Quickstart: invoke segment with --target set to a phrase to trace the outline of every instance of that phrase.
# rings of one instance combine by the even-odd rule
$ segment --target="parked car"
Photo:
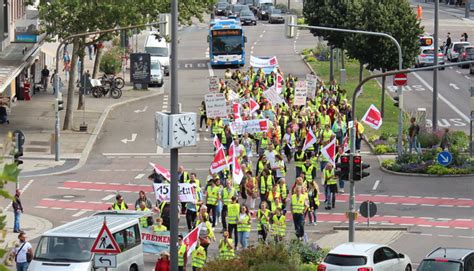
[[[423,259],[418,267],[417,271],[470,271],[474,270],[474,249],[452,248],[447,248],[439,247],[430,253]]]
[[[409,257],[401,253],[398,253],[388,246],[375,244],[363,243],[344,243],[331,250],[325,258],[323,262],[318,267],[317,271],[374,271],[412,271],[412,265]]]
[[[269,20],[268,20],[270,24],[275,23],[284,23],[284,18],[281,9],[272,8],[269,10],[268,17],[269,15]]]
[[[267,4],[269,5],[262,5],[258,8],[257,13],[257,18],[260,20],[268,20],[269,16],[268,13],[271,8],[273,8],[273,5]]]
[[[447,56],[448,60],[452,62],[456,62],[458,60],[459,52],[460,51],[462,47],[468,46],[471,44],[468,42],[452,42],[447,50]]]
[[[462,47],[459,53],[458,61],[461,62],[465,61],[474,60],[474,45],[472,45],[468,46]],[[465,64],[467,65],[460,65],[462,69],[463,68],[468,68],[469,66],[469,64]]]
[[[416,57],[415,62],[415,67],[419,67],[428,66],[434,65],[434,51],[435,51],[433,47],[429,48],[430,47],[421,47],[420,50],[420,54]],[[444,56],[441,50],[438,50],[438,64],[440,65],[445,65]]]
[[[149,85],[152,86],[157,85],[158,87],[162,87],[164,83],[164,69],[161,65],[158,57],[153,56],[151,57],[150,74],[150,81]]]
[[[217,3],[217,4],[215,8],[215,15],[222,16],[224,16],[226,12],[227,8],[230,5],[226,2],[221,2]]]
[[[230,8],[227,9],[227,13],[226,16],[237,16],[237,18],[242,10],[248,10],[250,11],[249,7],[247,5],[235,4],[234,5],[230,5]]]
[[[253,13],[249,10],[244,10],[240,12],[240,20],[242,25],[256,25],[257,23],[257,21]]]

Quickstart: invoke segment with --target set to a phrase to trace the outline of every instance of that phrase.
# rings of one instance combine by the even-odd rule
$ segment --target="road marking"
[[[376,190],[380,182],[380,180],[376,180],[376,181],[372,189],[372,190]]]
[[[456,69],[456,73],[461,74],[461,71],[457,70]]]
[[[31,179],[22,189],[21,187],[19,188],[23,191],[21,192],[24,193],[34,181],[34,179]],[[6,210],[7,212],[8,210],[12,205],[12,201],[10,201],[10,202],[7,206],[4,211],[6,214]],[[19,180],[18,181],[19,183]]]
[[[132,139],[128,139],[126,138],[121,140],[122,143],[127,144],[129,142],[134,142],[136,140],[137,136],[137,134],[136,133],[132,133],[131,138]]]
[[[215,75],[214,74],[212,67],[210,63],[207,63],[209,74],[211,77]]]
[[[439,99],[443,101],[454,111],[460,116],[467,122],[470,122],[470,118],[462,112],[448,100],[442,95],[438,93],[438,95]],[[420,76],[416,73],[413,73],[414,76],[432,92],[433,92],[433,88]]]
[[[464,77],[469,80],[471,79],[469,76],[465,75]]]
[[[72,215],[72,217],[78,217],[86,213],[88,211],[84,210],[82,210]]]
[[[136,175],[134,179],[140,179],[144,177],[146,175],[142,173],[137,175]]]
[[[145,106],[143,109],[139,109],[133,111],[136,113],[142,113],[146,111],[148,107],[149,106]]]
[[[156,153],[157,154],[163,154],[163,148],[159,146],[157,146]]]
[[[452,83],[451,83],[448,85],[456,90],[459,90],[459,88],[456,84]]]
[[[107,201],[111,199],[117,195],[115,194],[111,194],[109,195],[108,195],[100,200],[104,201]]]

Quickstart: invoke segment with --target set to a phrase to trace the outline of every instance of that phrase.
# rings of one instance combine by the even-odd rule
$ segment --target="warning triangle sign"
[[[104,221],[104,223],[91,249],[92,254],[93,253],[106,253],[117,254],[121,252],[121,251],[113,236]]]

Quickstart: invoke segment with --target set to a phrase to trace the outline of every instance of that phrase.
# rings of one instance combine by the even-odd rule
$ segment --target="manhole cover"
[[[72,199],[81,198],[85,197],[82,195],[68,194],[65,194],[61,195],[55,195],[49,196],[49,198],[56,199],[70,199],[68,200]]]

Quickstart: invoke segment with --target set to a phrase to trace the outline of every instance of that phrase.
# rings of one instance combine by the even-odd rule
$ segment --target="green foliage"
[[[123,54],[123,50],[122,49],[118,47],[114,47],[103,55],[100,62],[100,71],[104,72],[106,74],[116,74],[120,71],[122,66],[122,62],[121,58]]]
[[[418,141],[422,148],[432,148],[432,147],[437,145],[440,143],[440,139],[435,133],[427,132],[422,132],[417,136]]]
[[[317,270],[318,264],[303,264],[298,267],[297,271],[313,271]]]
[[[315,62],[316,60],[317,59],[313,56],[307,55],[309,56],[305,56],[305,60],[308,62]]]
[[[390,152],[390,150],[389,146],[385,145],[381,145],[383,144],[375,146],[374,150],[375,152],[375,154],[384,154]]]
[[[391,170],[396,163],[397,162],[393,159],[386,159],[388,160],[384,160],[381,165],[383,166],[381,167]]]
[[[437,175],[441,175],[452,174],[449,172],[451,172],[449,168],[436,164],[428,167],[427,172],[429,174]]]
[[[455,148],[461,151],[463,151],[467,149],[469,145],[469,139],[467,135],[462,131],[451,131],[450,134],[449,138],[451,142],[452,148]]]
[[[326,255],[327,255],[328,251],[324,249],[322,249],[318,246],[314,244],[311,246],[307,244],[301,242],[297,240],[291,240],[288,245],[288,249],[290,254],[296,257],[300,257],[301,262],[304,263],[318,263],[322,261]]]
[[[301,53],[301,54],[305,56],[310,55],[312,55],[313,54],[312,49],[311,49],[305,48],[307,49],[303,49]]]
[[[305,19],[306,18],[302,17],[297,19],[297,23],[298,25],[302,25],[305,24]]]

